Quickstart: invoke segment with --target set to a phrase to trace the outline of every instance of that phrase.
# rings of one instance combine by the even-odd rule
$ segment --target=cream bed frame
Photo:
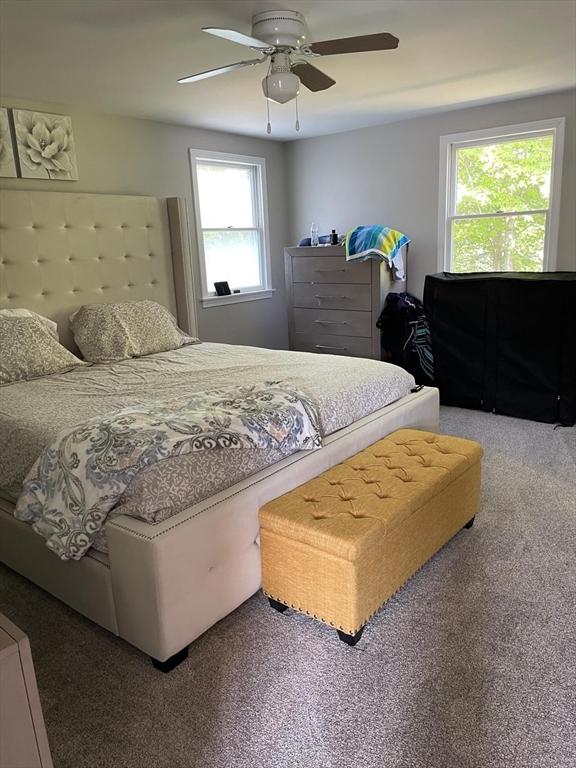
[[[267,501],[297,486],[396,429],[406,426],[437,430],[439,405],[437,389],[424,388],[328,437],[320,451],[298,453],[156,525],[122,515],[106,525],[109,556],[91,550],[81,561],[61,562],[28,525],[13,518],[13,503],[0,497],[0,560],[73,608],[151,656],[157,666],[166,672],[186,656],[188,644],[260,589],[258,510]],[[194,335],[197,329],[186,208],[183,199],[0,190],[0,307],[27,307],[57,321],[62,341],[74,350],[67,319],[70,313],[85,303],[151,298],[163,304],[176,314],[182,328]]]

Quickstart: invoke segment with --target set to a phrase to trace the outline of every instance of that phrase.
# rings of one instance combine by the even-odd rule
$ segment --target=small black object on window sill
[[[219,282],[214,282],[214,286],[217,296],[231,295],[231,291],[229,285],[227,281],[221,281]]]

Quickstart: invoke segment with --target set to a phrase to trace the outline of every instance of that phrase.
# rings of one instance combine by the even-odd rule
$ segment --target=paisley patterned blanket
[[[195,452],[216,451],[241,448],[279,450],[284,454],[322,447],[316,408],[312,401],[296,390],[285,387],[279,381],[260,384],[222,388],[162,402],[157,402],[125,408],[105,418],[96,417],[60,434],[56,440],[44,449],[25,479],[15,512],[16,518],[33,524],[35,531],[46,539],[47,546],[63,560],[80,559],[90,547],[102,529],[110,512],[138,472],[159,462]]]

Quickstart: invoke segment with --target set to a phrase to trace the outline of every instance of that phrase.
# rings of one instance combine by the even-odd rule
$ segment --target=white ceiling
[[[248,68],[190,85],[176,85],[177,77],[253,57],[252,50],[200,32],[205,25],[231,27],[249,33],[251,16],[258,11],[290,7],[305,14],[314,41],[388,30],[401,39],[398,51],[333,56],[313,61],[338,82],[331,90],[313,94],[302,88],[300,102],[301,134],[294,133],[294,103],[271,106],[273,138],[283,140],[329,133],[401,119],[421,113],[563,89],[576,86],[576,0],[280,0],[0,0],[0,92],[6,105],[13,98],[73,104],[86,109],[132,115],[265,137],[266,108],[260,85],[266,66]]]

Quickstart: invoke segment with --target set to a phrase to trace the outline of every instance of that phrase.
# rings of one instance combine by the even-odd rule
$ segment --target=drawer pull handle
[[[334,273],[338,272],[342,273],[346,273],[347,269],[336,269],[321,268],[313,270],[316,273]]]
[[[319,300],[327,299],[328,300],[343,300],[349,298],[345,295],[323,295],[315,294],[314,297],[315,298]]]
[[[347,351],[347,347],[343,347],[326,345],[317,344],[316,343],[315,348],[320,349],[327,349],[332,350]]]
[[[349,324],[345,321],[335,321],[321,320],[317,319],[313,322],[317,324],[328,325],[347,325]]]

